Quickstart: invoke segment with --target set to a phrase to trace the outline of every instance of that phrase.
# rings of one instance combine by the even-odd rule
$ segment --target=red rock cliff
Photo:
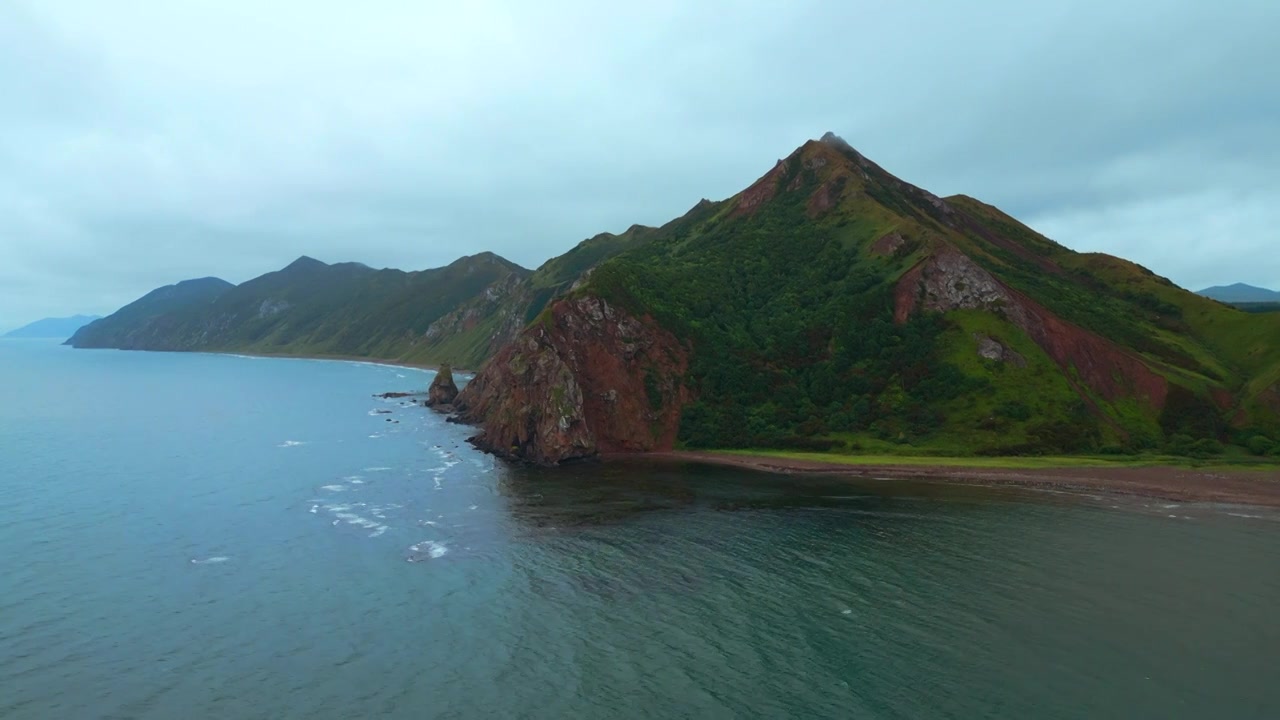
[[[1064,320],[1028,297],[1008,287],[955,248],[944,246],[904,275],[896,288],[895,321],[902,322],[919,309],[944,312],[957,309],[980,309],[1000,314],[1027,333],[1063,370],[1070,383],[1076,378],[1093,391],[1110,402],[1126,396],[1140,398],[1158,409],[1164,407],[1169,383],[1131,352],[1096,334]]]
[[[638,452],[671,449],[675,439],[682,407],[689,398],[682,381],[688,363],[687,352],[676,339],[648,318],[636,318],[597,297],[561,299],[486,364],[454,401],[461,421],[480,425],[481,433],[470,440],[482,450],[546,466],[608,452]]]

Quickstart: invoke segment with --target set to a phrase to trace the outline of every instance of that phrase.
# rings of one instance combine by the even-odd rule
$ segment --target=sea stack
[[[454,381],[450,365],[446,363],[441,365],[428,391],[428,397],[425,402],[426,406],[445,412],[451,411],[453,403],[458,394],[458,389]]]

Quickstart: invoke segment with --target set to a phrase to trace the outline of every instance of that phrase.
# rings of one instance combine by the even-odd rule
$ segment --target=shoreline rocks
[[[424,404],[440,412],[448,413],[453,411],[453,404],[459,392],[452,374],[451,366],[446,363],[441,366],[428,390],[427,398]]]

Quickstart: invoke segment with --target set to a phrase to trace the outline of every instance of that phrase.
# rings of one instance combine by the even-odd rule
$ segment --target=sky
[[[406,269],[432,268],[487,249],[531,268],[593,234],[671,220],[703,198],[720,199],[740,191],[806,140],[832,130],[892,173],[941,195],[965,193],[996,205],[1071,248],[1125,256],[1190,289],[1239,281],[1280,289],[1280,42],[1280,4],[1272,0],[1082,0],[1075,2],[873,0],[601,3],[596,1],[261,0],[5,0],[0,3],[0,329],[49,315],[105,314],[160,285],[212,274],[236,283],[283,266],[299,255]]]

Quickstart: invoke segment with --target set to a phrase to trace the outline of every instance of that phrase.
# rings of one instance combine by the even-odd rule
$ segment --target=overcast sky
[[[531,268],[598,232],[667,221],[705,197],[719,200],[742,189],[802,142],[830,129],[898,176],[943,195],[963,192],[997,205],[1072,248],[1127,256],[1189,288],[1238,281],[1280,288],[1280,85],[1280,1],[992,1],[973,3],[901,0],[604,3],[596,1],[258,0],[3,0],[0,4],[0,328],[45,316],[110,311],[161,284],[210,274],[238,283],[304,255],[419,270],[489,249]]]

